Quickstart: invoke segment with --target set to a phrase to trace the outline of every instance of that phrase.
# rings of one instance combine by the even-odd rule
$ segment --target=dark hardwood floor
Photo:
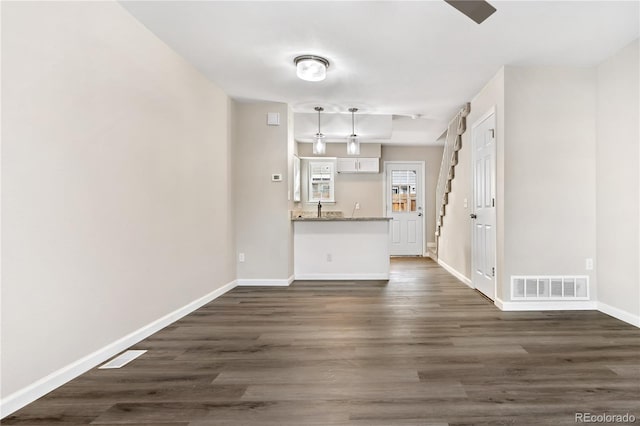
[[[296,282],[289,287],[235,289],[135,346],[149,352],[120,370],[92,370],[3,420],[2,424],[54,425],[61,424],[248,425],[574,425],[576,412],[619,414],[631,413],[640,421],[640,330],[598,312],[503,312],[428,259],[393,259],[390,282]]]

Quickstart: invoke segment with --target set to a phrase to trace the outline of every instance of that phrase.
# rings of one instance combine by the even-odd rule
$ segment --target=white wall
[[[245,262],[237,264],[237,276],[239,280],[249,280],[272,279],[287,280],[291,275],[291,237],[292,227],[288,206],[288,196],[291,185],[288,178],[290,150],[289,133],[289,111],[286,104],[273,102],[243,102],[233,101],[234,134],[233,139],[234,176],[233,183],[233,191],[235,195],[236,240],[237,252],[245,254]],[[267,116],[269,112],[280,113],[280,126],[267,126]],[[271,182],[271,174],[283,174],[283,182]]]
[[[13,393],[235,279],[233,227],[230,200],[228,97],[141,25],[115,2],[2,2],[3,107],[2,148],[2,398]]]
[[[596,256],[595,213],[595,115],[596,109],[595,72],[594,68],[526,67],[505,67],[505,86],[504,199],[504,267],[502,300],[508,301],[510,275],[589,275],[591,279],[591,297],[595,299],[595,273],[585,270],[585,260]]]
[[[639,142],[640,138],[639,123],[640,112],[639,107],[639,43],[637,39],[597,67],[597,102],[596,186],[597,252],[596,266],[598,282],[598,298],[600,302],[636,319],[636,324],[640,326],[640,256],[638,236],[640,231],[639,191]]]

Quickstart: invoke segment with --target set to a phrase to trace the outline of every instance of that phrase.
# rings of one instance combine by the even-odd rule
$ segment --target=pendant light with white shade
[[[352,134],[348,136],[347,143],[347,155],[360,155],[360,143],[355,132],[355,121],[354,114],[359,110],[356,108],[348,108],[352,115]]]
[[[313,148],[313,154],[318,155],[324,155],[326,152],[326,143],[324,140],[324,136],[321,132],[321,127],[320,114],[324,109],[321,107],[316,107],[314,108],[318,113],[318,131],[314,137]]]

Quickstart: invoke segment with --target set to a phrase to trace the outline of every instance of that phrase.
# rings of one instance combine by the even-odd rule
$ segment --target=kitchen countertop
[[[388,217],[319,217],[321,218],[315,217],[292,217],[291,220],[294,221],[299,221],[303,222],[312,221],[322,222],[343,221],[388,221],[392,219]]]

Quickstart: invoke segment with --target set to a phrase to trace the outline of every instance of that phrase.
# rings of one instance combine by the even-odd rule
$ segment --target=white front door
[[[472,227],[472,283],[475,288],[491,299],[495,300],[495,249],[496,233],[495,226],[496,222],[495,207],[495,178],[496,136],[495,113],[492,113],[474,125],[472,130],[473,188],[473,206],[471,215]]]
[[[423,221],[424,217],[423,190],[424,162],[386,162],[386,203],[387,217],[391,217],[390,242],[390,255],[423,255]]]

